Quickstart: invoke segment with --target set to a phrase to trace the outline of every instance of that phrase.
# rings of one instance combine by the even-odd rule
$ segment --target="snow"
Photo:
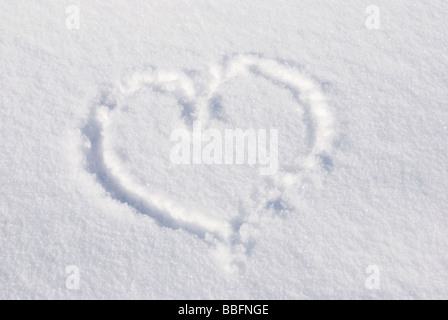
[[[448,191],[447,42],[447,1],[347,1],[343,4],[328,0],[180,1],[35,1],[4,1],[0,6],[0,84],[1,140],[0,173],[0,299],[113,299],[120,298],[175,299],[448,299],[448,225],[446,196]],[[278,129],[279,171],[273,176],[259,175],[260,165],[176,165],[170,159],[173,129],[191,130],[194,121],[200,121],[204,129]],[[365,27],[370,5],[380,8],[380,29]],[[372,269],[379,271],[377,288],[368,287]],[[79,29],[66,24],[79,8]],[[73,291],[69,281],[79,269],[79,289]]]

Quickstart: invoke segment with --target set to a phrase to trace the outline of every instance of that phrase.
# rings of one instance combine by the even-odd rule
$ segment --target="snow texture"
[[[1,114],[0,196],[0,299],[448,299],[448,172],[447,35],[448,3],[444,1],[346,1],[314,0],[244,1],[228,0],[36,1],[3,1],[0,7],[0,108]],[[278,171],[275,175],[259,175],[260,165],[173,164],[170,159],[172,130],[181,128],[193,133],[194,123],[223,132],[227,129],[278,129]],[[377,18],[382,22],[375,29],[368,25]]]

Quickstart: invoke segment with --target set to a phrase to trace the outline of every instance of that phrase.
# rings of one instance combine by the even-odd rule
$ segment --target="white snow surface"
[[[448,299],[448,72],[448,1],[427,1],[233,0],[174,0],[86,1],[14,0],[0,3],[0,132],[0,299]],[[196,120],[206,128],[279,129],[279,171],[273,176],[260,175],[258,165],[175,165],[170,161],[171,133],[178,127],[189,131]],[[381,26],[378,30],[366,28],[367,6],[374,4],[380,9]],[[80,29],[66,28],[67,6],[79,7]],[[366,284],[368,266],[378,266],[380,288],[371,290]],[[68,265],[80,269],[79,290],[67,288]]]

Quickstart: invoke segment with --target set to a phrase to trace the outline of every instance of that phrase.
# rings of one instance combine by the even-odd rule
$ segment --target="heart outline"
[[[307,157],[300,159],[266,183],[280,194],[289,186],[298,182],[298,172],[305,169],[310,170],[317,166],[318,158],[330,152],[333,133],[332,127],[333,123],[325,98],[318,85],[297,70],[276,60],[263,58],[253,55],[235,55],[224,65],[213,65],[210,70],[211,79],[205,103],[197,98],[195,84],[189,76],[182,72],[164,71],[153,68],[133,74],[124,81],[114,86],[106,86],[100,93],[99,102],[95,104],[88,122],[82,130],[90,144],[86,151],[87,170],[96,175],[97,179],[111,197],[132,207],[139,212],[150,216],[161,226],[175,230],[182,229],[216,246],[220,244],[228,248],[244,245],[237,233],[240,227],[245,223],[244,218],[239,217],[238,227],[224,219],[220,221],[211,219],[198,211],[191,215],[191,211],[159,195],[150,195],[140,186],[120,173],[119,164],[112,153],[108,153],[104,146],[108,122],[112,113],[119,108],[119,100],[138,91],[145,87],[175,97],[182,109],[182,115],[187,126],[191,126],[193,121],[198,120],[208,124],[211,120],[210,102],[220,86],[238,76],[253,73],[274,82],[282,83],[286,89],[292,91],[295,98],[304,108],[308,108],[305,112],[310,119],[307,128],[314,130]]]

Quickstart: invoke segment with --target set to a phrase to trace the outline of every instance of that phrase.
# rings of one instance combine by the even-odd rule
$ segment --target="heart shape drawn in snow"
[[[298,69],[280,61],[249,55],[236,55],[222,63],[211,67],[208,84],[201,86],[185,73],[152,69],[134,73],[118,84],[102,90],[83,131],[89,142],[86,150],[87,168],[93,174],[111,197],[134,208],[138,212],[151,216],[159,225],[172,229],[181,229],[194,235],[211,244],[220,258],[230,266],[239,265],[250,253],[255,241],[239,232],[255,212],[264,208],[282,209],[282,195],[289,187],[300,183],[304,173],[315,176],[331,170],[332,164],[330,155],[333,132],[333,120],[320,85],[304,74]],[[186,130],[191,130],[195,121],[199,121],[205,126],[211,127],[227,122],[223,116],[222,93],[227,85],[238,78],[246,79],[250,76],[262,79],[279,89],[285,89],[293,97],[294,105],[301,113],[300,122],[303,126],[307,136],[303,152],[287,163],[281,163],[277,174],[273,176],[259,176],[251,183],[256,186],[256,192],[251,195],[253,202],[261,202],[256,206],[248,206],[240,201],[234,213],[226,206],[212,205],[205,209],[197,205],[186,204],[163,190],[155,190],[140,182],[129,170],[112,146],[113,142],[108,140],[108,136],[117,118],[113,118],[123,107],[127,98],[145,90],[172,97],[181,108],[179,119]],[[221,177],[228,176],[224,171]],[[218,186],[221,181],[214,181]]]

